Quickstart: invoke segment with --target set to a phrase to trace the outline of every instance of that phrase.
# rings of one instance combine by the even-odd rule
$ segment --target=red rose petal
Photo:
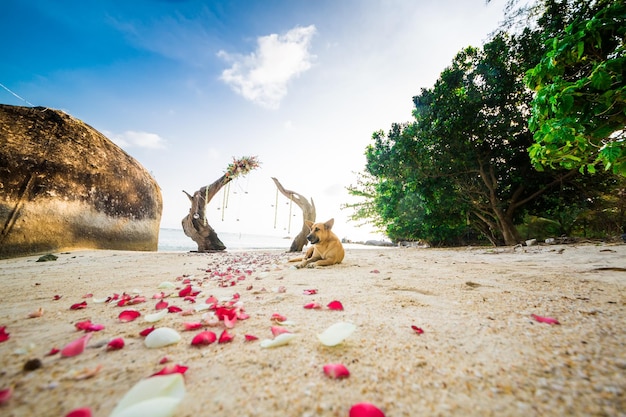
[[[411,325],[411,327],[415,332],[415,333],[419,334],[423,334],[424,333],[423,329],[418,327],[414,325]]]
[[[303,291],[304,295],[314,295],[318,293],[318,290],[316,289],[306,289]]]
[[[79,408],[81,409],[77,409],[73,410],[64,417],[92,417],[92,413],[90,409],[91,408]]]
[[[208,345],[216,341],[217,337],[215,333],[211,331],[205,331],[198,333],[192,340],[191,345]]]
[[[0,405],[6,404],[10,399],[11,398],[13,393],[13,390],[10,386],[9,388],[1,389],[0,392]]]
[[[168,307],[168,303],[165,301],[162,300],[158,302],[157,303],[155,307],[156,310],[160,310],[164,309]]]
[[[107,346],[107,350],[118,350],[123,348],[125,344],[123,338],[114,338],[109,342]]]
[[[552,325],[558,325],[560,324],[559,321],[553,318],[549,317],[544,317],[533,314],[530,315],[538,322],[544,323]]]
[[[352,406],[349,412],[349,417],[386,417],[382,411],[372,404],[364,402],[365,403],[359,403]]]
[[[224,343],[228,343],[232,341],[234,337],[234,335],[229,334],[227,331],[227,329],[224,329],[219,338],[218,343],[220,344]]]
[[[336,379],[345,378],[351,376],[349,371],[343,364],[337,363],[332,364],[328,364],[323,366],[323,370],[325,374],[331,378]]]
[[[145,337],[153,331],[155,330],[155,329],[154,325],[153,327],[147,328],[143,330],[139,333],[141,335],[139,336]]]
[[[61,351],[61,355],[65,357],[72,357],[81,354],[84,350],[92,334],[88,333],[81,337],[71,342],[64,347]]]
[[[52,356],[60,352],[60,349],[56,348],[52,348],[46,355],[47,356]]]
[[[87,303],[86,301],[82,301],[84,302],[74,304],[69,308],[72,310],[76,310],[83,309],[87,307]]]
[[[53,298],[54,301],[60,300],[63,297],[60,295],[54,295]]]
[[[182,312],[182,309],[180,307],[174,306],[168,306],[168,308],[167,308],[169,313],[175,313]]]
[[[344,309],[342,303],[339,301],[336,300],[331,302],[326,306],[331,310],[342,310]]]
[[[321,305],[315,302],[311,302],[304,305],[304,308],[307,309],[318,309],[322,307]]]
[[[123,322],[129,322],[133,321],[139,317],[141,315],[139,311],[133,310],[123,310],[119,315],[119,320]]]
[[[156,373],[150,376],[153,376],[168,375],[176,373],[184,374],[188,369],[188,367],[176,364],[172,364],[166,366],[162,369]]]
[[[250,334],[245,334],[244,336],[246,341],[251,341],[258,340],[258,337]]]
[[[271,326],[271,331],[274,336],[285,333],[291,333],[289,330],[284,327],[280,326]]]
[[[4,342],[8,340],[10,336],[10,334],[6,332],[6,326],[2,326],[1,328],[0,326],[0,342]]]
[[[184,328],[186,331],[197,330],[203,327],[203,324],[199,322],[192,323],[188,322],[184,322],[186,323],[183,323]]]

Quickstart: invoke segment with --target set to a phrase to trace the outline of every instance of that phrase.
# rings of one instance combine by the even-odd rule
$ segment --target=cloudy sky
[[[334,217],[337,235],[357,240],[372,236],[370,228],[357,228],[341,205],[353,201],[345,189],[365,167],[364,151],[374,132],[411,119],[412,99],[423,87],[430,87],[461,48],[481,45],[502,20],[504,0],[389,0],[134,0],[130,1],[4,0],[0,20],[0,103],[61,109],[105,134],[146,167],[161,186],[164,201],[162,227],[177,228],[190,207],[182,189],[190,193],[220,177],[233,157],[258,156],[262,168],[230,184],[227,207],[222,211],[224,193],[218,193],[208,206],[209,223],[219,232],[285,234],[300,231],[301,213],[295,205],[291,209],[291,232],[288,200],[281,195],[275,208],[276,189],[270,177],[277,177],[286,188],[314,199],[319,221]]]

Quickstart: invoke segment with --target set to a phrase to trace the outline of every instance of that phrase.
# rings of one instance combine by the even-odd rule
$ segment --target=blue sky
[[[344,187],[355,182],[365,163],[364,152],[373,132],[411,119],[412,97],[433,83],[459,50],[467,46],[480,46],[502,19],[504,1],[464,0],[238,0],[228,1],[174,0],[90,1],[68,0],[4,0],[0,21],[0,57],[0,103],[61,109],[105,134],[146,167],[161,186],[164,202],[162,227],[177,228],[190,207],[182,190],[192,192],[220,177],[233,157],[256,155],[262,168],[230,184],[227,209],[221,211],[224,192],[217,195],[208,207],[209,223],[219,232],[292,235],[299,230],[302,215],[294,205],[289,229],[289,202],[281,195],[275,208],[276,191],[270,177],[277,177],[285,187],[314,199],[319,221],[334,217],[337,235],[358,240],[372,236],[370,228],[356,228],[340,205],[352,201]]]

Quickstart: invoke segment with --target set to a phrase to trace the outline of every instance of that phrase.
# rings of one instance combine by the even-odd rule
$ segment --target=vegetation
[[[582,176],[571,149],[558,144],[559,135],[552,132],[563,114],[552,110],[562,108],[549,93],[564,95],[545,83],[559,79],[549,75],[554,67],[546,64],[547,57],[554,56],[553,41],[547,45],[545,39],[563,35],[564,30],[588,15],[597,16],[600,10],[588,11],[584,2],[559,2],[547,0],[539,8],[542,12],[535,25],[513,33],[501,29],[482,48],[468,47],[458,53],[450,66],[443,71],[434,86],[414,97],[414,121],[393,124],[389,132],[376,131],[366,151],[367,163],[357,185],[349,188],[351,194],[364,198],[362,205],[353,205],[353,219],[371,219],[394,240],[426,240],[435,245],[455,245],[478,240],[487,240],[495,245],[519,243],[530,229],[518,226],[545,218],[555,232],[571,233],[578,230],[577,223],[599,226],[589,219],[590,210],[598,209],[613,220],[603,223],[604,232],[619,232],[625,221],[623,210],[624,196],[617,191],[625,185],[623,179],[608,172],[594,172],[595,162],[583,162],[591,176]],[[598,99],[586,95],[591,104],[574,100],[572,105],[586,110],[571,110],[587,116],[586,123],[581,116],[576,119],[589,133],[594,126],[593,135],[580,136],[594,147],[593,140],[603,132],[605,137],[599,155],[609,155],[612,169],[620,172],[623,157],[615,150],[624,144],[617,127],[624,128],[623,107],[620,115],[612,111],[623,104],[623,80],[607,75],[614,83],[600,83],[610,94],[603,92],[605,111],[609,94],[616,103],[601,115],[605,121],[597,122]],[[540,132],[548,132],[551,141],[545,150],[537,140],[547,140]],[[567,157],[556,155],[555,147],[561,149]],[[572,83],[576,75],[564,69]],[[541,104],[552,103],[548,112]],[[531,85],[538,90],[536,94],[526,86]],[[622,195],[616,199],[606,198],[610,195]],[[616,65],[603,66],[614,71]],[[529,158],[529,148],[534,159]]]

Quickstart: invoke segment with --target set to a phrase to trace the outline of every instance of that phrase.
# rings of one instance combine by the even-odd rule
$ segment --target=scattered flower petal
[[[8,340],[10,336],[10,333],[7,333],[6,330],[6,326],[1,326],[0,329],[0,342],[4,342]]]
[[[129,322],[133,321],[141,315],[141,313],[135,310],[124,310],[118,316],[120,321],[125,322]]]
[[[339,322],[334,324],[329,327],[322,333],[317,335],[320,342],[326,346],[334,346],[339,344],[352,334],[356,328],[355,324],[344,322]]]
[[[343,364],[337,363],[332,363],[323,366],[323,370],[325,374],[331,378],[336,379],[345,378],[350,376],[350,372]]]
[[[82,302],[71,305],[70,309],[72,310],[76,310],[83,309],[87,307],[87,303],[86,301],[82,301]]]
[[[219,344],[228,343],[232,341],[234,337],[234,335],[229,334],[227,330],[228,329],[224,329],[220,335],[219,338],[218,342]]]
[[[171,282],[167,281],[164,281],[159,284],[157,288],[160,289],[173,289],[175,288],[175,284]]]
[[[166,309],[167,308],[169,304],[166,301],[162,300],[156,303],[158,304],[155,305],[155,309],[158,310]]]
[[[349,413],[349,417],[385,417],[384,413],[379,409],[375,406],[373,404],[364,402],[365,403],[360,403],[353,405],[350,409]]]
[[[80,408],[71,411],[64,417],[92,417],[92,413],[90,408]]]
[[[271,317],[271,319],[272,321],[283,322],[287,320],[287,317],[278,313],[273,313]]]
[[[92,332],[104,330],[105,326],[100,324],[95,324],[90,321],[91,320],[87,320],[85,321],[79,322],[75,324],[75,327],[79,330],[81,330],[87,332]]]
[[[140,381],[128,391],[124,397],[120,400],[109,417],[147,416],[156,417],[168,417],[173,416],[176,408],[182,400],[185,394],[184,380],[182,374],[178,373],[168,375],[154,376]]]
[[[292,333],[283,333],[272,339],[266,339],[260,342],[260,346],[263,348],[272,348],[282,346],[287,344],[297,336],[296,334]]]
[[[182,309],[180,307],[174,306],[168,306],[167,311],[170,313],[175,313],[182,312]]]
[[[82,337],[71,342],[64,347],[61,351],[61,355],[64,357],[72,357],[81,354],[84,350],[91,336],[91,333],[87,333]]]
[[[303,291],[304,295],[314,295],[318,293],[318,290],[316,289],[306,289]]]
[[[175,373],[184,374],[188,369],[188,367],[177,364],[171,364],[166,366],[162,369],[156,373],[150,376],[170,375]]]
[[[319,303],[313,302],[312,302],[304,305],[304,308],[307,309],[319,309],[322,307]]]
[[[0,392],[0,405],[6,404],[10,399],[11,398],[13,393],[13,390],[10,386],[9,388],[1,389]]]
[[[177,343],[181,340],[180,334],[173,329],[166,327],[162,327],[154,330],[147,335],[144,341],[145,345],[149,348],[158,348],[166,346]]]
[[[110,301],[110,297],[103,297],[101,298],[92,298],[92,302],[97,304],[101,304]]]
[[[52,356],[60,352],[60,349],[56,348],[52,348],[46,355],[47,356]]]
[[[411,325],[411,327],[414,331],[417,335],[425,333],[423,332],[425,331],[421,328],[414,325]]]
[[[184,324],[183,322],[184,330],[187,331],[198,330],[204,326],[203,323],[197,322],[192,322],[194,323],[189,322],[185,322]]]
[[[149,328],[147,328],[145,329],[140,332],[140,336],[144,337],[148,336],[151,332],[155,330],[155,327],[153,326]]]
[[[72,379],[77,380],[81,380],[88,379],[93,377],[99,373],[103,366],[99,365],[94,368],[83,368],[82,370],[73,372]]]
[[[245,337],[245,341],[251,341],[258,340],[258,337],[254,335],[249,334],[245,334],[244,337]]]
[[[107,346],[107,350],[118,350],[123,348],[125,344],[123,338],[114,338],[109,342]]]
[[[144,320],[147,322],[154,322],[158,321],[162,319],[168,314],[168,310],[166,309],[162,309],[155,313],[144,315]]]
[[[376,269],[372,270],[371,269],[370,273],[374,273],[376,274],[380,273],[380,271]]]
[[[271,331],[274,336],[285,333],[291,333],[291,331],[284,327],[280,326],[271,326]]]
[[[191,340],[191,345],[208,345],[216,341],[217,337],[215,333],[211,331],[203,331],[199,333]]]
[[[536,320],[538,322],[544,323],[552,325],[559,325],[560,323],[558,320],[550,317],[544,317],[533,314],[531,314],[532,318]]]
[[[339,301],[335,300],[335,301],[330,302],[327,306],[330,310],[344,310],[342,303]]]
[[[63,297],[60,295],[54,295],[53,298],[54,301],[57,301],[61,299]]]

